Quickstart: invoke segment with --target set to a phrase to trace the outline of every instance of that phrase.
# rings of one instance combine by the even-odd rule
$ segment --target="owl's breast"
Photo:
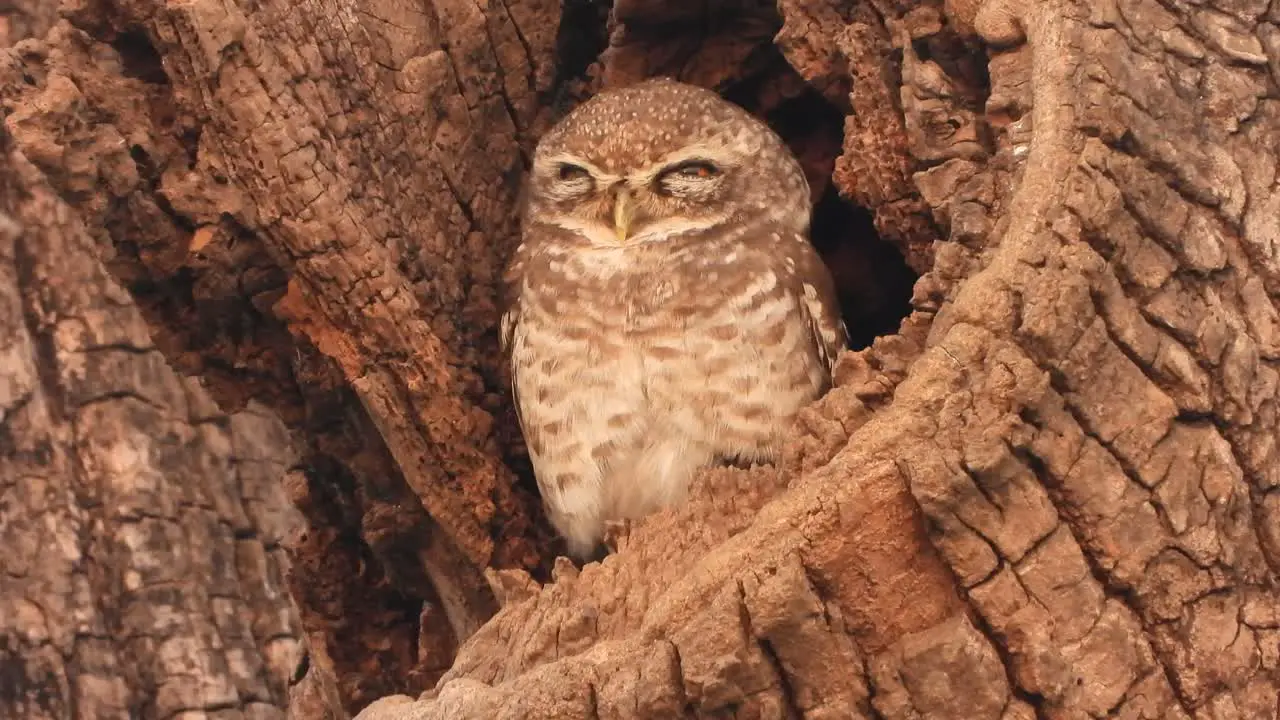
[[[828,379],[801,313],[801,299],[787,290],[778,271],[754,268],[729,254],[725,262],[737,264],[691,273],[668,267],[665,272],[633,273],[635,266],[619,266],[615,272],[561,277],[561,281],[530,290],[522,300],[525,327],[516,353],[531,370],[525,392],[534,398],[544,386],[548,397],[561,397],[586,421],[604,426],[664,428],[727,457],[769,459],[796,411],[819,394]],[[541,411],[532,407],[524,412],[527,419]]]

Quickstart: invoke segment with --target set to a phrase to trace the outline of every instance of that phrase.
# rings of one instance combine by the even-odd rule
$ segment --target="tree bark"
[[[109,278],[74,213],[44,184],[38,171],[17,154],[7,133],[0,131],[0,455],[0,713],[11,718],[91,718],[172,717],[180,711],[221,710],[229,717],[284,718],[290,681],[303,651],[301,629],[284,585],[283,537],[295,520],[278,481],[289,461],[287,433],[278,419],[259,407],[229,416],[219,410],[197,380],[177,377],[150,340],[148,328],[122,288]]]
[[[48,181],[98,242],[40,246],[11,231],[13,282],[69,292],[29,268],[45,262],[49,278],[101,277],[71,287],[106,287],[95,253],[135,300],[158,348],[180,372],[201,376],[227,413],[258,400],[292,429],[299,460],[282,482],[306,529],[292,539],[289,586],[312,650],[294,712],[384,718],[537,717],[1022,718],[1131,717],[1276,718],[1280,710],[1280,459],[1277,451],[1280,350],[1280,6],[1262,1],[781,0],[773,3],[509,2],[66,0],[62,20],[42,39],[17,44],[0,67],[0,100],[16,147],[21,189]],[[839,359],[835,389],[805,412],[778,467],[707,470],[687,504],[637,523],[604,562],[579,569],[561,559],[540,512],[496,352],[494,282],[517,233],[513,205],[532,143],[568,107],[598,89],[661,73],[715,88],[768,120],[797,151],[815,189],[814,239],[835,272],[856,337],[880,339]],[[28,290],[16,319],[32,369],[88,368],[84,347],[125,345],[132,360],[157,358],[141,328],[122,338],[57,334]],[[13,463],[41,432],[77,433],[78,400],[18,400],[69,393],[65,378],[27,374],[3,407],[14,429]],[[36,669],[13,675],[16,698],[54,698],[73,715],[96,717],[80,697],[152,697],[135,648],[113,654],[115,685],[48,685]],[[109,401],[163,413],[109,425],[144,437],[179,431],[164,366],[107,393]],[[55,470],[23,471],[74,488],[89,445],[63,440]],[[59,648],[45,663],[68,663],[67,641],[103,634],[75,626],[19,646]],[[4,210],[41,229],[68,210],[45,194],[44,205]],[[281,534],[224,520],[219,531],[250,545]],[[182,493],[226,486],[228,475],[177,484],[175,468],[156,467]],[[904,282],[891,245],[920,276],[905,310]],[[281,680],[261,691],[237,687],[236,697],[277,704]],[[66,585],[41,590],[67,607],[89,607]],[[224,616],[199,604],[183,608],[195,628]],[[128,557],[100,563],[128,583]],[[77,500],[92,518],[121,505]],[[40,359],[61,341],[76,360]],[[53,534],[82,541],[89,523]],[[71,560],[47,572],[74,578]],[[204,664],[186,677],[222,677]],[[182,540],[208,553],[209,539]]]

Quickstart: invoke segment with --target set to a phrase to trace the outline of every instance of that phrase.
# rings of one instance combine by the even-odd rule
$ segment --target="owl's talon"
[[[578,577],[580,570],[573,560],[565,556],[561,555],[556,557],[552,569],[552,580],[556,583],[571,581]]]

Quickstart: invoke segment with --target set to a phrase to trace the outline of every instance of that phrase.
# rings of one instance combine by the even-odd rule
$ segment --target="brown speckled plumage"
[[[772,461],[796,411],[826,390],[835,354],[846,344],[829,273],[806,239],[810,212],[808,187],[798,163],[769,128],[711,92],[664,79],[601,94],[574,111],[540,141],[529,181],[522,241],[505,275],[509,307],[502,321],[503,348],[510,356],[516,402],[540,489],[553,523],[567,539],[571,553],[584,558],[598,546],[607,520],[636,518],[682,499],[695,470],[722,460]]]

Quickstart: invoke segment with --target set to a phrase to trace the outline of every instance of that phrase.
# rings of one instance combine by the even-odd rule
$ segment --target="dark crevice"
[[[68,400],[60,375],[60,365],[52,326],[48,328],[42,318],[47,312],[38,305],[41,294],[39,290],[38,261],[34,253],[19,234],[13,245],[13,263],[16,275],[17,287],[22,303],[22,313],[26,328],[35,351],[37,375],[47,400],[50,416],[57,421],[65,419],[68,413]]]
[[[1009,634],[998,629],[992,624],[970,595],[971,591],[989,581],[1003,570],[1008,569],[1016,575],[1013,567],[1019,561],[1012,561],[1005,557],[996,544],[973,525],[964,521],[958,514],[952,514],[954,518],[991,548],[998,562],[992,571],[980,580],[966,584],[949,562],[945,563],[953,583],[965,603],[965,616],[982,636],[990,641],[986,644],[999,656],[1001,666],[1005,673],[1009,693],[1002,716],[1007,716],[1008,705],[1015,700],[1021,701],[1033,711],[1037,720],[1043,720],[1049,716],[1046,712],[1047,699],[1040,693],[1029,690],[1018,683],[1019,671],[1018,655],[1012,650],[1013,644]],[[1058,532],[1056,527],[1038,539],[1024,552],[1019,560],[1029,557],[1050,540]],[[990,498],[975,477],[970,473],[966,472],[970,480],[990,503]],[[937,527],[937,522],[921,508],[921,512],[930,526]],[[935,549],[939,548],[931,528],[930,543]]]
[[[139,174],[150,177],[156,174],[156,170],[154,165],[151,160],[149,153],[139,145],[135,144],[130,146],[129,152],[131,159],[136,163]]]
[[[912,41],[912,49],[920,60],[934,62],[953,81],[960,107],[981,114],[984,109],[991,90],[991,81],[985,46],[978,39],[960,34],[950,27],[945,27],[939,32]]]
[[[311,656],[309,647],[305,643],[301,645],[300,656],[294,669],[288,680],[289,687],[296,685],[304,679],[311,669]]]
[[[555,52],[557,73],[551,88],[550,104],[556,117],[566,114],[577,99],[576,87],[586,80],[590,66],[595,63],[608,44],[608,21],[613,5],[612,0],[564,0],[555,45]]]
[[[754,642],[778,679],[778,689],[783,701],[784,709],[788,718],[798,718],[801,713],[796,694],[785,669],[774,647],[767,637],[755,633],[753,622],[746,604],[746,592],[740,580],[737,584],[738,596],[737,600],[740,623],[748,643]]]
[[[13,420],[22,415],[36,395],[34,390],[28,390],[18,397],[10,400],[8,406],[0,406],[0,457],[8,458],[15,465],[29,461],[39,465],[49,464],[45,460],[51,460],[51,447],[42,442],[33,448],[20,447],[14,437],[13,428]]]
[[[981,612],[973,610],[966,615],[981,634],[991,640],[987,645],[995,651],[1005,672],[1010,695],[1006,702],[1006,710],[1009,702],[1015,699],[1020,700],[1033,711],[1037,720],[1045,720],[1051,716],[1046,698],[1041,694],[1030,691],[1017,684],[1018,673],[1016,669],[1019,665],[1014,655],[1010,650],[1011,638],[1006,634],[995,629]],[[973,608],[971,600],[969,608]]]
[[[807,87],[801,94],[782,102],[764,114],[764,119],[786,142],[800,161],[817,195],[814,203],[810,239],[832,273],[843,317],[849,332],[851,349],[857,350],[869,346],[877,337],[897,332],[902,320],[910,314],[913,288],[918,276],[908,265],[899,248],[879,237],[872,212],[841,197],[836,185],[831,180],[831,171],[843,147],[844,114],[813,89]],[[748,91],[740,86],[725,97],[745,105]]]
[[[677,701],[683,713],[688,716],[693,716],[695,712],[693,700],[686,691],[682,657],[678,645],[670,639],[663,640],[671,650],[669,669],[673,679],[673,688],[678,692]]]
[[[324,526],[357,531],[344,540],[369,558],[363,562],[378,565],[360,585],[395,608],[396,631],[405,643],[388,650],[382,657],[388,687],[418,693],[433,685],[447,669],[457,649],[452,627],[447,623],[433,568],[447,572],[458,552],[438,530],[407,483],[358,398],[347,388],[336,384],[330,374],[334,371],[314,349],[300,351],[295,373],[314,379],[305,385],[330,384],[330,390],[305,394],[305,415],[299,427],[311,441],[305,457],[314,468],[329,468],[329,474],[341,483],[334,507],[342,513],[331,521],[311,520]],[[303,582],[310,586],[340,580],[325,565],[308,566]],[[376,628],[389,614],[364,619],[365,626]],[[314,562],[315,547],[308,549],[307,562]],[[304,506],[303,511],[311,518],[313,512]],[[306,605],[303,613],[317,610]]]
[[[596,685],[588,681],[587,684],[587,709],[586,720],[598,720],[601,716],[599,710],[599,697]]]
[[[850,347],[855,350],[869,346],[877,337],[897,332],[901,322],[910,314],[912,291],[917,278],[897,248],[881,239],[876,232],[872,213],[841,199],[834,185],[830,185],[815,207],[811,239],[832,272],[844,320],[849,331]]]
[[[790,718],[799,718],[803,711],[800,707],[796,692],[786,671],[771,641],[766,638],[759,638],[757,643],[767,661],[773,668],[777,674],[779,681],[779,690],[783,700],[784,708]]]
[[[876,704],[876,699],[879,693],[876,684],[871,664],[871,659],[864,653],[860,652],[861,668],[861,672],[866,681],[867,695],[865,705],[868,717],[872,720],[886,720],[885,716],[879,709]]]
[[[189,235],[195,231],[196,225],[190,218],[176,210],[165,195],[160,192],[154,192],[151,196],[156,205],[172,222],[175,228]],[[151,178],[153,190],[159,179],[158,175]]]
[[[124,75],[152,85],[169,85],[169,79],[164,69],[161,57],[144,31],[139,28],[131,28],[116,35],[110,44],[120,57]]]
[[[378,697],[395,692],[420,692],[427,688],[415,685],[412,676],[423,600],[402,592],[387,575],[384,562],[362,539],[359,530],[362,511],[358,481],[341,461],[313,452],[302,467],[308,489],[297,505],[308,519],[307,528],[293,542],[289,552],[295,563],[289,574],[289,588],[303,611],[301,616],[308,631],[322,630],[332,640],[326,648],[335,667],[345,708],[353,714]]]

